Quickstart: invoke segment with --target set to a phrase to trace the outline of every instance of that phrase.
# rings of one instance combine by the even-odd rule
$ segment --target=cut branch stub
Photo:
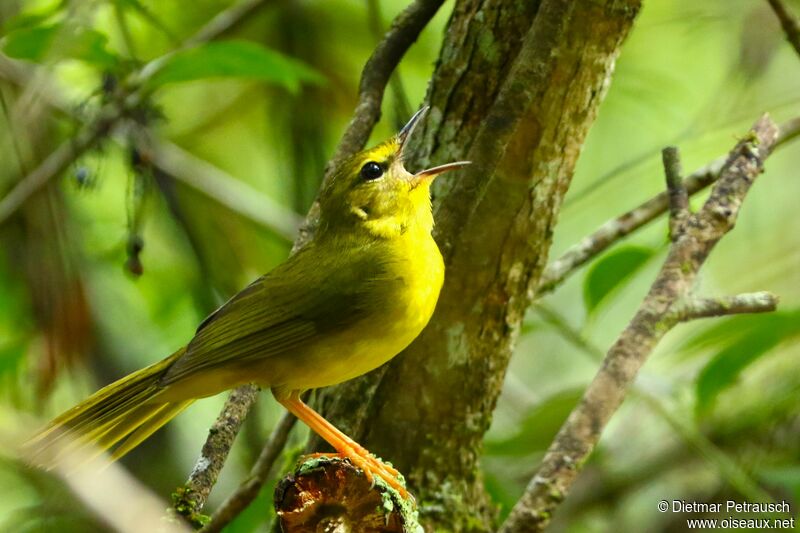
[[[688,196],[687,190],[683,182],[680,158],[678,148],[673,146],[665,148],[662,152],[663,162],[665,170],[670,213],[669,225],[671,241],[675,241],[685,230],[686,221],[690,214]]]
[[[305,456],[293,474],[283,478],[277,485],[274,494],[274,506],[284,533],[300,533],[321,531],[343,533],[414,533],[423,531],[416,518],[417,513],[412,509],[413,504],[402,499],[399,494],[377,479],[373,486],[363,473],[348,461],[336,458]]]

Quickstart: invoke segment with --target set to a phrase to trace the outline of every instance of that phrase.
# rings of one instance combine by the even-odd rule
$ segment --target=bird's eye
[[[383,175],[384,171],[381,165],[375,162],[370,161],[365,164],[362,168],[360,172],[361,177],[365,180],[370,181],[375,180],[379,178]]]

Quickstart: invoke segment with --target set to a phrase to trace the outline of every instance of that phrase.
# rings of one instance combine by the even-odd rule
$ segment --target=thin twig
[[[416,0],[395,18],[383,39],[377,46],[364,66],[360,80],[358,101],[353,115],[327,167],[326,176],[346,158],[364,147],[373,128],[380,118],[382,101],[386,86],[392,74],[407,50],[415,41],[442,4],[443,0]]]
[[[10,193],[0,201],[0,225],[10,217],[29,197],[52,179],[61,174],[69,165],[91,149],[115,127],[118,122],[126,117],[131,109],[136,108],[142,101],[141,81],[154,73],[158,69],[153,67],[155,60],[130,77],[140,83],[131,84],[132,89],[123,89],[116,102],[104,106],[99,113],[97,118],[84,126],[74,138],[62,144],[35,169],[21,179]],[[226,25],[217,22],[227,11],[218,16],[185,41],[182,47],[217,38],[238,22],[233,18],[226,19]],[[252,10],[243,10],[240,5],[229,9],[243,18],[252,15]],[[6,57],[0,54],[0,60],[9,61]],[[259,6],[266,2],[258,1]]]
[[[382,41],[378,45],[363,69],[359,92],[359,101],[346,131],[336,150],[335,154],[327,166],[328,169],[335,168],[336,164],[362,147],[366,142],[380,115],[380,106],[387,82],[402,57],[442,4],[442,0],[417,0],[397,16]],[[313,206],[295,243],[295,251],[311,238],[311,229],[315,224],[316,210]],[[222,449],[212,460],[222,466],[227,458],[227,453]],[[206,457],[202,455],[195,470],[202,467],[200,463]],[[213,483],[203,490],[210,492]],[[198,512],[203,508],[196,505],[194,511]],[[249,408],[247,404],[245,411]]]
[[[264,484],[268,481],[270,473],[276,461],[284,448],[291,430],[297,421],[296,417],[286,412],[278,422],[255,463],[251,469],[249,477],[231,494],[227,498],[213,514],[209,523],[202,529],[200,533],[216,533],[220,531],[245,509],[258,495]]]
[[[113,9],[118,28],[122,37],[122,42],[124,43],[125,51],[129,57],[135,61],[137,57],[136,45],[127,22],[125,10],[120,3],[114,3]]]
[[[412,108],[399,71],[396,69],[390,77],[389,86],[394,101],[392,123],[394,127],[398,130],[404,125],[408,117],[412,116],[415,110]],[[368,0],[366,4],[367,12],[368,26],[376,39],[382,39],[385,32],[384,26],[382,20],[381,8],[379,0]]]
[[[224,11],[219,13],[194,34],[182,42],[172,50],[150,61],[137,72],[130,76],[130,84],[141,88],[145,81],[153,77],[168,61],[176,53],[209,41],[219,39],[233,30],[250,18],[262,7],[268,4],[270,0],[251,0],[235,5]]]
[[[798,55],[800,55],[800,21],[792,14],[788,10],[781,0],[767,0],[778,18],[788,41],[794,48]]]
[[[99,119],[89,128],[85,128],[75,137],[65,141],[32,171],[16,184],[0,201],[0,226],[29,198],[55,176],[59,175],[74,161],[108,134],[116,120],[113,116]]]
[[[326,166],[323,181],[323,185],[331,178],[333,170],[339,166],[345,159],[364,147],[381,114],[381,106],[388,81],[407,50],[415,41],[442,4],[444,0],[416,0],[396,17],[382,40],[377,46],[365,64],[360,78],[358,100],[353,115],[333,155]],[[306,221],[300,229],[300,233],[292,251],[297,251],[310,241],[319,216],[319,204],[315,201],[309,211]]]
[[[233,32],[244,23],[250,20],[261,8],[265,6],[273,0],[249,0],[239,4],[235,4],[228,9],[221,12],[208,22],[197,32],[183,43],[183,47],[188,47],[218,39]]]
[[[534,291],[537,297],[553,291],[582,266],[620,240],[639,229],[666,212],[669,204],[667,192],[662,192],[635,208],[603,224],[599,228],[576,244],[570,247],[546,268],[539,284]],[[695,194],[717,181],[727,156],[723,156],[694,172],[683,181],[689,196]],[[800,117],[781,123],[779,136],[775,144],[775,149],[800,135]]]
[[[185,484],[173,496],[173,507],[177,513],[183,516],[193,525],[200,525],[204,521],[200,514],[216,481],[249,409],[257,399],[260,391],[258,386],[250,384],[233,389],[220,414],[212,425],[197,462]]]
[[[55,476],[67,487],[96,519],[105,526],[100,530],[121,533],[157,532],[162,533],[191,533],[186,524],[176,520],[164,520],[163,513],[165,502],[132,474],[121,464],[111,461],[109,456],[91,443],[79,442],[75,435],[63,434],[60,439],[54,440],[42,456],[24,443],[30,436],[27,429],[31,423],[39,425],[39,421],[24,417],[12,410],[3,409],[5,420],[11,420],[0,435],[0,456],[7,467],[18,469],[21,475],[36,478],[46,474],[38,469],[31,469],[30,465],[40,464],[43,459],[48,461],[47,477]],[[26,529],[23,525],[26,521],[4,519],[2,523],[5,531],[17,531]],[[50,529],[46,525],[41,529]]]
[[[736,145],[721,169],[719,179],[701,210],[687,219],[685,231],[673,242],[665,262],[635,316],[608,352],[601,367],[551,444],[539,469],[516,504],[500,531],[506,533],[541,531],[549,523],[552,513],[565,498],[580,470],[597,443],[604,428],[624,399],[639,370],[662,337],[679,322],[680,316],[672,310],[688,297],[699,270],[716,244],[734,226],[742,203],[756,177],[762,172],[764,160],[768,157],[778,137],[778,127],[765,115],[755,123],[751,132]],[[739,296],[737,301],[749,299]],[[719,310],[724,306],[710,306]]]
[[[201,192],[231,210],[269,229],[290,242],[294,240],[302,220],[300,216],[243,182],[233,178],[217,167],[199,158],[170,142],[153,140],[152,144],[151,161],[154,166],[169,176]]]
[[[363,147],[380,116],[380,105],[390,76],[405,53],[442,4],[441,0],[418,0],[398,15],[384,38],[372,54],[364,67],[359,90],[359,102],[349,125],[328,167],[334,168],[337,162]],[[220,449],[220,453],[213,458],[215,462],[223,465],[228,456],[225,449]],[[195,498],[192,502],[193,512],[199,512],[205,503],[205,498],[201,499]],[[242,403],[241,407],[246,413],[254,401],[248,401],[246,396],[237,396]],[[302,232],[297,240],[296,249],[310,237],[310,232]],[[205,455],[202,455],[195,467],[195,471],[203,471]],[[313,207],[308,218],[312,227],[315,215]],[[203,488],[206,498],[211,489],[212,484]],[[209,481],[210,477],[204,477],[202,481]],[[226,404],[234,402],[232,397]],[[220,417],[224,416],[224,409]]]
[[[770,292],[762,291],[763,292],[747,293],[717,298],[692,298],[675,306],[674,312],[677,321],[688,321],[696,319],[741,314],[771,312],[776,310],[778,303],[778,297]]]
[[[233,212],[257,224],[290,242],[294,239],[302,219],[296,213],[287,209],[259,191],[208,162],[197,157],[167,140],[160,140],[148,137],[150,144],[146,149],[149,159],[155,170],[185,184],[224,206]],[[53,84],[41,82],[38,94],[45,103],[75,121],[80,122],[86,120],[61,100],[52,88]],[[30,70],[5,58],[0,55],[0,76],[19,86],[25,86],[33,76]],[[126,146],[129,140],[128,136],[114,133],[111,138],[121,146]],[[77,159],[71,151],[63,156],[69,165],[69,159]],[[145,147],[138,146],[137,149],[144,151]]]
[[[148,8],[143,3],[136,1],[125,3],[125,7],[128,7],[134,10],[137,14],[154,28],[162,33],[169,41],[171,45],[178,47],[181,41],[169,27],[165,24]]]

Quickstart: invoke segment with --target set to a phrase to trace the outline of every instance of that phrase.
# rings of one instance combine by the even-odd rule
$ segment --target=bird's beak
[[[398,132],[397,137],[400,146],[398,152],[401,158],[407,142],[419,122],[425,115],[429,109],[429,106],[424,106],[414,114],[402,129]]]
[[[423,183],[429,183],[438,175],[448,171],[458,169],[470,164],[470,161],[459,161],[437,166],[421,171],[413,175],[410,180],[412,190]],[[424,106],[414,114],[405,126],[400,131],[397,135],[398,141],[400,145],[399,150],[400,160],[402,160],[403,151],[407,142],[417,125],[429,110],[429,106]]]
[[[429,183],[438,175],[453,170],[460,169],[472,163],[469,161],[456,161],[458,162],[453,162],[420,171],[412,176],[410,181],[412,189],[424,183]]]

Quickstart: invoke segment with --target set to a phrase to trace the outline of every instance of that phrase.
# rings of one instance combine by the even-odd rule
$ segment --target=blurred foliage
[[[269,3],[212,43],[183,43],[232,3],[228,0],[164,0],[12,0],[0,2],[0,51],[40,71],[26,82],[0,76],[0,198],[79,127],[68,114],[90,120],[105,101],[143,81],[145,111],[31,198],[0,229],[0,401],[5,408],[44,420],[101,386],[165,355],[190,338],[197,323],[221,301],[283,260],[291,245],[276,232],[141,161],[142,134],[168,140],[302,216],[310,205],[329,156],[354,107],[360,68],[403,1],[357,3],[341,0]],[[800,231],[796,205],[800,184],[793,176],[800,161],[796,144],[788,144],[769,159],[766,172],[748,198],[735,232],[716,249],[699,282],[702,295],[769,289],[782,297],[780,313],[693,322],[670,333],[641,373],[636,390],[618,413],[552,527],[554,531],[669,530],[678,526],[654,506],[659,499],[714,501],[725,496],[743,500],[742,487],[757,487],[775,499],[800,504],[800,311]],[[766,2],[749,0],[649,0],[621,55],[610,91],[587,141],[556,232],[551,259],[598,226],[664,189],[659,150],[667,144],[679,144],[687,172],[726,152],[763,110],[781,121],[800,114],[800,60],[786,43]],[[662,258],[667,225],[661,219],[598,258],[543,302],[558,318],[529,313],[485,447],[483,475],[502,516],[524,488],[551,439],[597,367],[598,359],[637,308]],[[0,466],[0,530],[90,531],[101,527],[52,480],[6,463]],[[125,465],[164,498],[186,477],[222,398],[201,401],[126,459]],[[422,101],[452,2],[447,3],[408,54],[392,82],[375,140],[385,136]],[[215,507],[242,478],[281,410],[266,396],[238,443],[209,504]],[[257,501],[228,528],[231,532],[262,531],[269,520],[272,487],[265,487]],[[71,113],[53,110],[37,95],[42,89],[56,95]]]
[[[735,384],[744,370],[781,343],[793,341],[795,336],[800,335],[800,311],[795,310],[779,312],[765,316],[743,317],[735,317],[707,329],[687,343],[689,347],[706,346],[719,351],[712,356],[699,373],[697,379],[696,398],[698,414],[707,414],[712,408],[716,399],[723,390]]]
[[[219,77],[240,77],[275,83],[292,93],[297,93],[303,83],[321,83],[324,79],[320,74],[298,61],[252,42],[233,41],[211,42],[170,55],[160,66],[155,75],[148,79],[148,85],[156,87],[170,83],[191,81]]]
[[[623,246],[613,250],[594,261],[585,276],[583,288],[584,304],[589,314],[593,313],[600,304],[607,298],[613,295],[614,291],[624,282],[635,274],[654,254],[654,250],[647,247],[637,246]]]
[[[12,58],[40,62],[46,58],[52,60],[79,59],[103,68],[111,68],[116,65],[117,57],[106,49],[107,37],[102,33],[88,28],[75,28],[60,24],[28,26],[20,22],[15,23],[12,19],[11,26],[16,28],[8,33],[4,37],[3,53]],[[32,19],[28,19],[24,22],[30,23]]]

